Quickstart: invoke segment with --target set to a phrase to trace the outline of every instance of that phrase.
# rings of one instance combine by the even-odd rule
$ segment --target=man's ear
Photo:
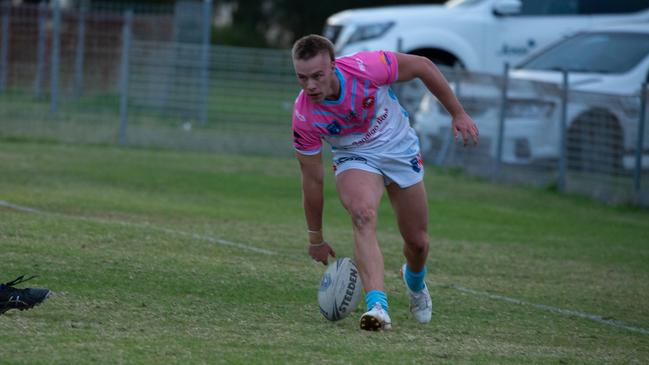
[[[335,70],[335,60],[332,60],[332,71]]]

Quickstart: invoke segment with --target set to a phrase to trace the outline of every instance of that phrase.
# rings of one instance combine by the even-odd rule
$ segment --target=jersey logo
[[[359,121],[359,117],[357,113],[353,110],[349,110],[351,111],[343,118],[345,121],[346,122],[353,122],[351,123],[357,122]]]
[[[364,98],[362,102],[362,105],[364,109],[367,109],[371,108],[374,104],[375,100],[375,96],[369,96],[365,98]]]
[[[414,171],[418,173],[420,172],[423,165],[423,161],[420,154],[418,154],[417,157],[410,160],[411,166]]]
[[[380,58],[383,63],[389,66],[391,65],[391,62],[389,58],[385,52],[381,52],[380,54]]]
[[[366,69],[363,60],[359,58],[355,58],[355,60],[359,69],[360,70],[364,72],[366,71]]]
[[[327,131],[332,135],[336,135],[340,134],[342,129],[339,123],[335,120],[326,126]]]
[[[295,110],[295,115],[299,120],[303,122],[307,120],[306,119],[301,113],[300,114],[298,110]]]

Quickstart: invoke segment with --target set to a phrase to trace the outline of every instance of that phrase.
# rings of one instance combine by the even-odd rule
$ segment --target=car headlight
[[[359,25],[356,28],[353,34],[349,37],[348,43],[352,43],[357,42],[368,40],[380,37],[386,33],[394,24],[394,22],[390,21],[391,22],[374,23]]]
[[[550,117],[554,111],[554,104],[550,102],[546,102],[537,100],[507,100],[507,108],[506,117],[509,118],[540,118],[538,117],[546,118]]]

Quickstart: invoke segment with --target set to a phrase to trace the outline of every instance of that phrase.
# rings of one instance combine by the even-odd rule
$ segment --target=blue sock
[[[425,267],[421,272],[417,273],[411,272],[407,264],[406,266],[405,275],[405,279],[410,290],[417,292],[423,290],[424,286],[424,278],[427,271]]]
[[[368,311],[372,309],[377,301],[382,306],[385,311],[388,311],[387,295],[382,291],[374,290],[366,293],[365,299],[367,308]]]

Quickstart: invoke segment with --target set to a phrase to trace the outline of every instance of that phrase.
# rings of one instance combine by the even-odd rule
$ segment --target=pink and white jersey
[[[366,150],[379,151],[390,146],[390,142],[398,141],[407,135],[410,128],[407,112],[399,104],[396,96],[390,88],[390,84],[396,81],[398,76],[398,67],[396,54],[385,51],[375,51],[371,52],[360,52],[350,56],[336,59],[335,73],[340,82],[341,92],[338,100],[325,100],[321,102],[313,102],[302,90],[294,103],[293,122],[294,147],[300,154],[313,155],[321,151],[323,139],[329,143],[333,150]]]

